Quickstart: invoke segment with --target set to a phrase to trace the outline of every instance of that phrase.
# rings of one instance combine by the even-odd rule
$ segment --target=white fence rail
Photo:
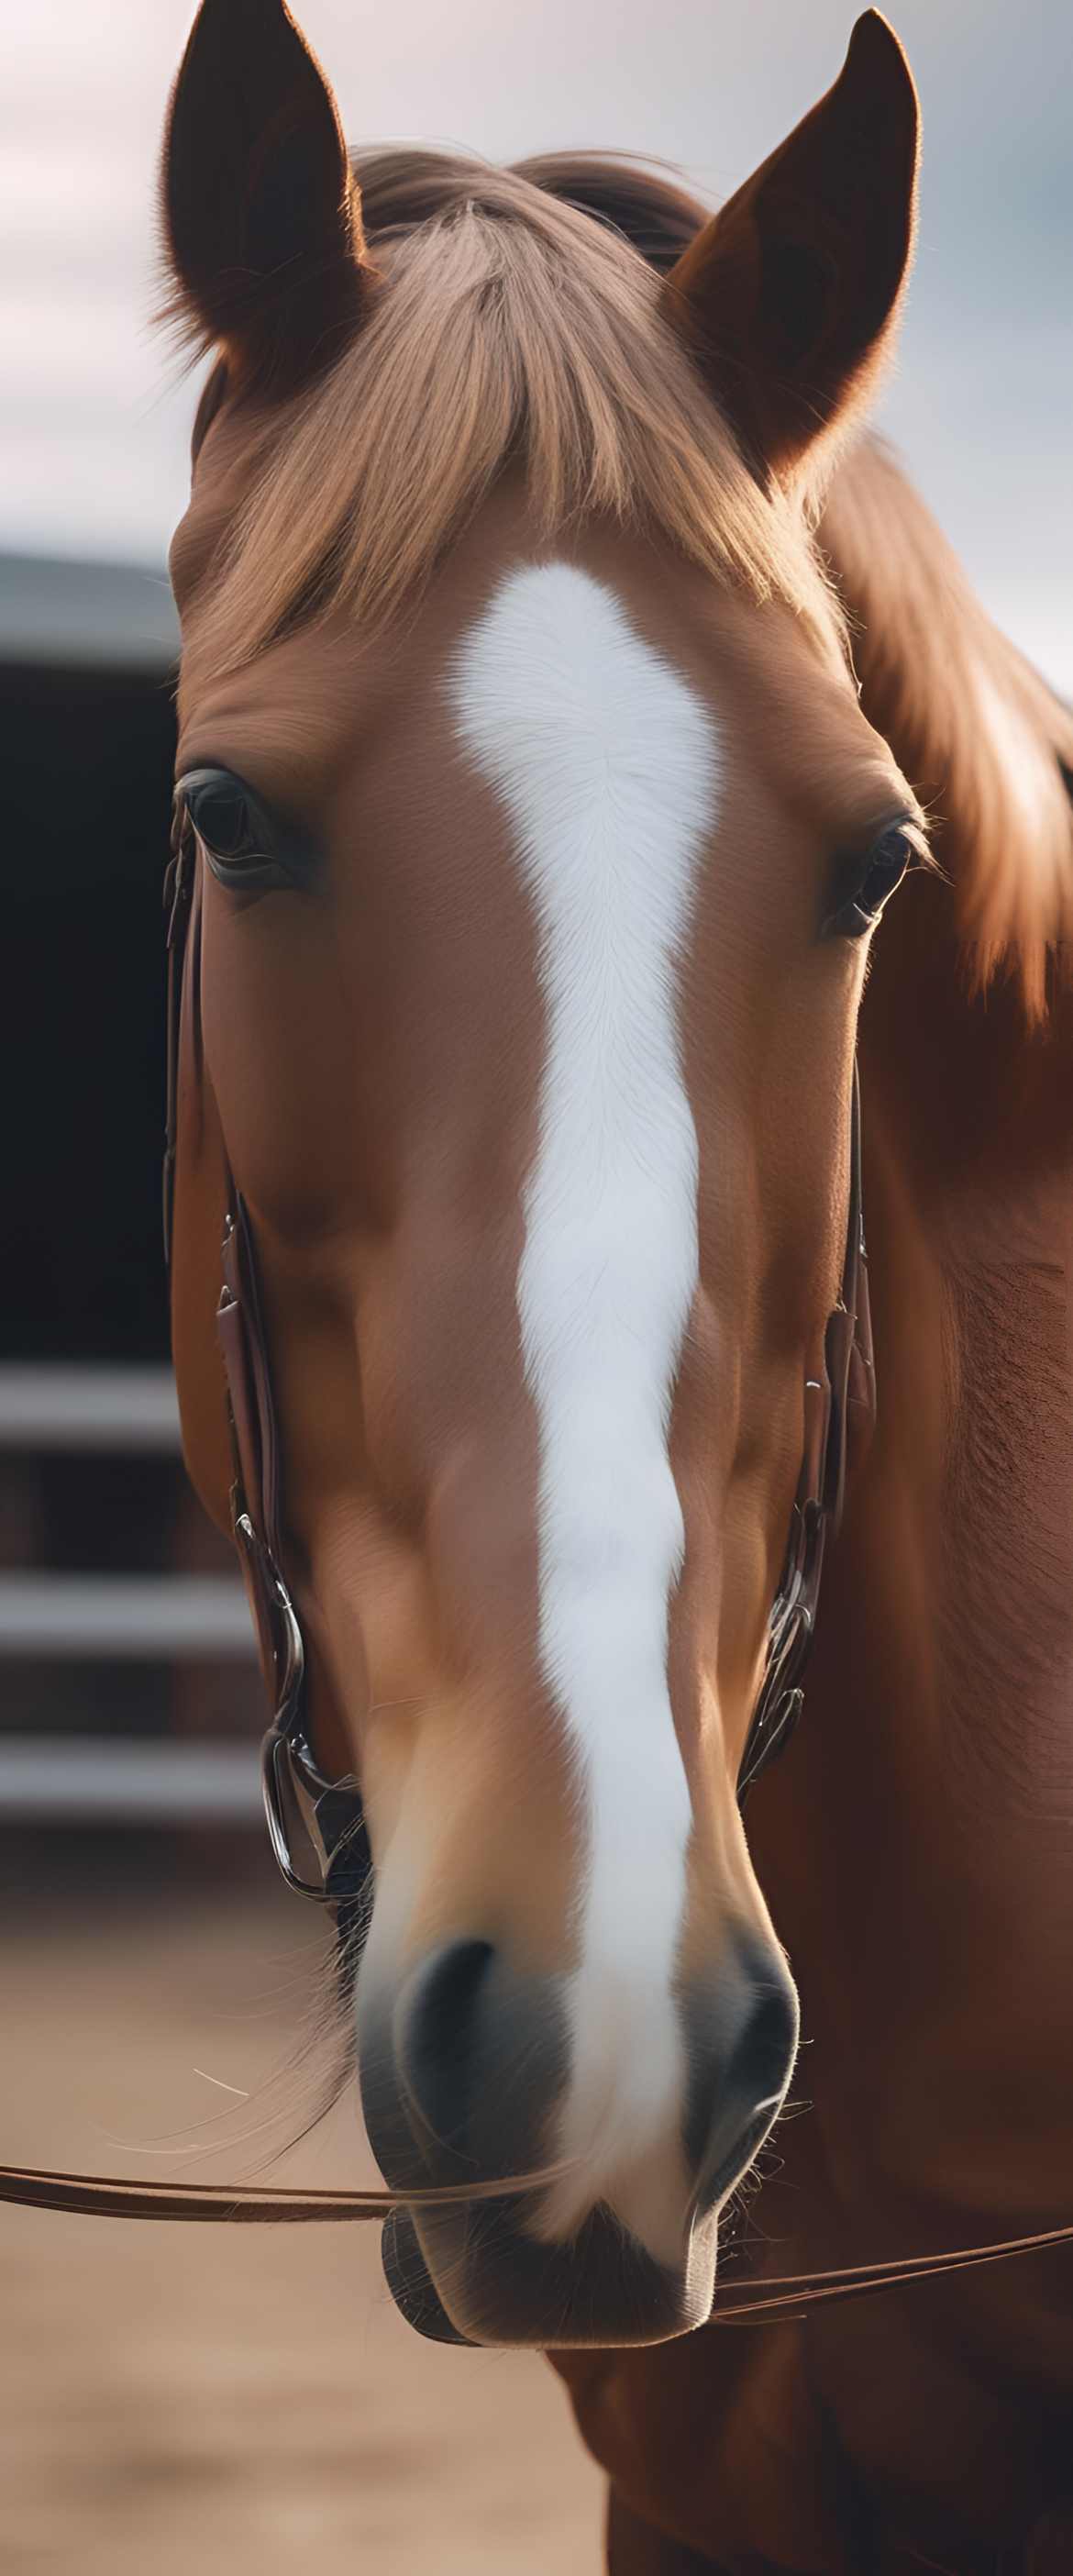
[[[257,1653],[246,1591],[240,1577],[177,1574],[161,1576],[94,1574],[72,1575],[33,1570],[0,1573],[0,1656],[72,1660],[251,1660]]]
[[[259,1752],[255,1744],[89,1737],[0,1736],[0,1818],[6,1821],[41,1822],[49,1821],[176,1824],[205,1822],[255,1824],[262,1819]]]
[[[4,1659],[241,1662],[256,1660],[254,1632],[242,1578],[207,1574],[72,1574],[20,1569],[0,1571],[0,1686]],[[8,1734],[0,1730],[0,1821],[65,1821],[254,1823],[261,1814],[258,1747],[242,1741]],[[178,1455],[182,1445],[174,1377],[170,1367],[126,1365],[0,1363],[0,1451],[25,1454]]]
[[[181,1453],[181,1433],[174,1374],[169,1366],[60,1363],[0,1363],[0,1449],[36,1452]]]

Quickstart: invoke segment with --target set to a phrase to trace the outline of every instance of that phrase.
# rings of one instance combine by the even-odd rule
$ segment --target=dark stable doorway
[[[4,786],[0,864],[0,1358],[163,1360],[169,1355],[166,1285],[161,1247],[160,1175],[165,1107],[166,972],[161,888],[168,854],[175,732],[172,686],[164,679],[106,671],[0,667],[0,717]]]
[[[5,786],[0,831],[0,1361],[167,1362],[171,1352],[160,1213],[166,1079],[166,959],[163,884],[169,852],[175,738],[173,683],[158,674],[0,664],[0,748]],[[179,1456],[22,1450],[0,1446],[0,1575],[235,1573],[232,1551],[200,1509]],[[0,1736],[257,1735],[263,1730],[263,1693],[254,1664],[0,1656]],[[46,1846],[93,1875],[98,1843],[112,1873],[145,1843],[153,1866],[210,1848],[221,1870],[260,1836],[211,1830],[136,1835],[104,1829],[87,1840],[79,1826],[0,1825],[0,1872],[37,1869]]]

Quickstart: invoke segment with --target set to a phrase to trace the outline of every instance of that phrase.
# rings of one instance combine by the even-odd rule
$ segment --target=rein
[[[107,2181],[102,2178],[0,2164],[0,2200],[24,2206],[121,2219],[257,2224],[330,2223],[381,2220],[395,2210],[465,2204],[512,2197],[545,2186],[555,2175],[527,2175],[490,2183],[431,2188],[427,2191],[266,2189],[259,2186]],[[895,2259],[870,2266],[844,2267],[732,2284],[732,2296],[715,2300],[709,2323],[788,2320],[821,2305],[839,2304],[972,2268],[1073,2244],[1073,2225],[1032,2235],[938,2254]]]

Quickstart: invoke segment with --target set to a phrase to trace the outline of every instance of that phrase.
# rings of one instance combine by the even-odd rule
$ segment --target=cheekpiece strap
[[[875,1374],[862,1201],[859,1075],[855,1062],[852,1087],[849,1208],[840,1297],[824,1328],[824,1380],[805,1382],[805,1446],[783,1571],[770,1618],[765,1672],[738,1775],[737,1802],[743,1807],[751,1785],[790,1738],[804,1705],[803,1678],[812,1648],[826,1545],[838,1534],[846,1494],[863,1466],[872,1439],[876,1413]]]
[[[229,1171],[217,1327],[225,1368],[234,1474],[231,1496],[232,1528],[252,1608],[263,1675],[274,1715],[262,1745],[262,1780],[267,1821],[275,1856],[286,1879],[297,1891],[334,1906],[341,1937],[360,1922],[371,1861],[358,1783],[351,1778],[332,1783],[320,1772],[307,1737],[305,1650],[301,1629],[281,1568],[281,1493],[280,1454],[254,1239],[246,1207]],[[173,855],[165,879],[169,960],[167,1119],[163,1193],[165,1255],[170,1271],[177,1140],[184,966],[192,911],[197,855],[196,837],[183,800],[177,795],[172,836]]]

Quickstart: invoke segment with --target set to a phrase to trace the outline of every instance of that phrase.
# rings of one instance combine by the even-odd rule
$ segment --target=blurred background
[[[920,248],[902,350],[884,416],[988,606],[1058,686],[1073,694],[1070,483],[1067,444],[1073,386],[1070,253],[1073,162],[1068,139],[1073,17],[1064,0],[892,0],[890,14],[908,50],[923,100],[925,149]],[[190,388],[168,386],[168,355],[147,327],[154,298],[149,269],[156,162],[167,94],[193,12],[189,0],[15,0],[5,13],[0,199],[0,546],[24,553],[160,566],[184,496]],[[530,11],[502,0],[399,0],[392,9],[363,10],[359,0],[309,0],[299,15],[336,88],[347,133],[355,142],[409,136],[459,143],[495,159],[564,146],[610,146],[667,157],[715,204],[738,184],[836,76],[856,10],[849,0],[682,0],[668,19],[635,0],[546,0]]]
[[[195,2141],[223,2100],[242,2105],[293,2038],[317,1948],[302,1908],[275,1884],[259,1823],[256,1748],[263,1716],[245,1602],[229,1553],[200,1512],[180,1463],[159,1234],[165,989],[160,898],[168,835],[177,636],[164,564],[184,498],[194,393],[152,327],[155,173],[167,95],[192,15],[190,0],[12,0],[4,21],[0,167],[0,1212],[0,1964],[6,2073],[0,2154],[130,2172]],[[382,2292],[374,2244],[359,2233],[132,2230],[1,2211],[0,2274],[6,2282],[0,2568],[274,2571],[312,2545],[327,2576],[355,2568],[597,2572],[599,2493],[555,2389],[535,2359],[435,2352],[406,2334]],[[880,413],[990,611],[1058,690],[1073,696],[1073,308],[1072,11],[1061,0],[906,0],[892,11],[923,94],[925,153],[920,245],[900,354]],[[773,147],[837,73],[855,11],[839,0],[683,0],[668,19],[626,0],[551,0],[528,12],[500,0],[411,0],[368,14],[353,0],[308,0],[301,18],[335,85],[350,138],[446,140],[501,160],[561,146],[608,146],[667,159],[714,205]],[[357,2128],[336,2123],[315,2167],[322,2180],[367,2172]],[[272,2142],[257,2110],[233,2112],[222,2143],[250,2171]]]

